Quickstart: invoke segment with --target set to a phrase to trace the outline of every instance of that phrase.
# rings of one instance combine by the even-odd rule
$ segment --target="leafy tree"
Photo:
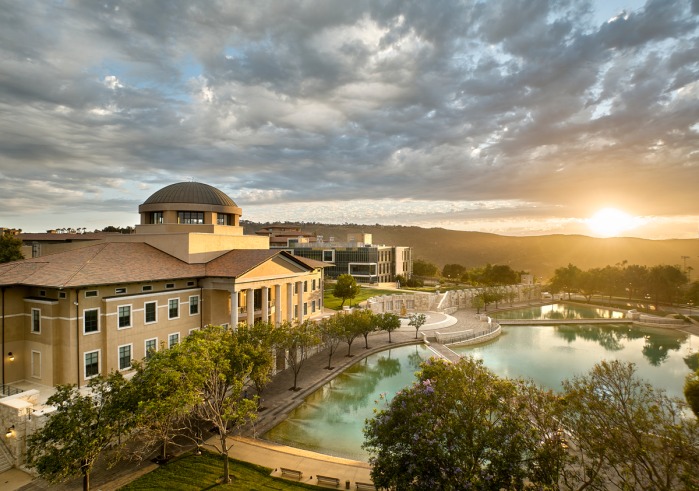
[[[695,416],[699,418],[699,371],[695,371],[695,372],[687,376],[685,381],[684,388],[684,394],[687,402],[689,406],[695,415]]]
[[[247,353],[252,363],[252,369],[250,374],[250,378],[255,388],[258,398],[258,403],[267,384],[271,381],[275,360],[274,350],[281,340],[282,333],[273,323],[267,322],[257,322],[251,326],[244,324],[240,324],[235,335],[240,343],[245,345]]]
[[[321,341],[319,326],[313,321],[307,320],[299,324],[284,323],[280,325],[281,333],[279,346],[285,350],[286,358],[287,363],[294,373],[294,379],[293,386],[289,389],[296,391],[300,389],[297,385],[297,377],[303,365],[310,355],[310,350],[314,347],[319,345]]]
[[[535,458],[531,452],[544,437],[528,420],[529,411],[523,410],[524,398],[518,397],[517,385],[511,381],[500,379],[485,368],[481,361],[470,357],[453,364],[434,358],[422,364],[417,380],[412,386],[397,393],[387,406],[366,422],[364,448],[370,452],[371,476],[377,488],[414,490],[501,489],[522,489],[527,472],[527,461]]]
[[[22,240],[8,231],[4,231],[0,236],[0,263],[4,263],[24,259],[24,257],[21,251],[22,244]]]
[[[389,343],[391,343],[391,332],[401,327],[401,322],[399,316],[392,313],[386,312],[377,315],[376,318],[377,325],[379,330],[386,331],[389,337]]]
[[[363,310],[357,309],[357,328],[360,333],[365,339],[365,349],[369,349],[368,342],[368,335],[377,330],[377,325],[375,315],[369,310]]]
[[[348,346],[348,350],[347,357],[351,357],[351,347],[354,341],[361,333],[363,326],[360,311],[356,310],[348,314],[341,315],[338,319],[340,326],[342,337]]]
[[[480,279],[481,283],[492,286],[497,285],[509,285],[517,283],[519,280],[519,275],[508,265],[493,265],[487,264]]]
[[[338,316],[333,316],[321,320],[318,325],[319,327],[321,341],[328,351],[328,364],[326,369],[330,370],[333,368],[331,360],[333,355],[336,351],[342,339],[343,331]]]
[[[586,374],[563,382],[565,404],[561,422],[572,443],[569,450],[570,461],[563,472],[562,481],[566,489],[627,489],[660,490],[697,489],[699,482],[696,471],[699,461],[699,427],[696,418],[687,418],[683,413],[684,404],[680,400],[671,398],[635,376],[635,365],[628,363],[603,361]]]
[[[656,306],[661,301],[665,301],[674,304],[678,299],[679,293],[681,288],[689,282],[686,275],[678,266],[658,265],[651,268],[648,275],[649,287],[652,296],[655,300]]]
[[[554,273],[554,276],[551,282],[551,289],[555,292],[562,291],[567,293],[569,301],[571,297],[571,293],[575,291],[578,288],[581,271],[577,266],[570,264],[564,268],[557,268]]]
[[[622,281],[627,285],[629,300],[633,297],[638,298],[644,293],[648,280],[648,268],[644,266],[634,265],[629,265],[624,269]]]
[[[84,394],[74,385],[57,385],[56,392],[46,401],[50,405],[56,407],[56,411],[52,413],[45,425],[28,438],[27,459],[29,466],[36,468],[40,476],[51,483],[58,483],[77,476],[83,476],[83,490],[90,490],[90,473],[99,456],[112,444],[124,427],[124,422],[128,419],[123,406],[121,396],[128,382],[116,371],[105,378],[99,376],[91,379],[88,385],[89,393]]]
[[[435,277],[438,272],[438,267],[434,264],[430,262],[419,259],[413,260],[413,274],[417,276],[430,277]]]
[[[333,296],[337,298],[341,298],[342,302],[340,306],[342,308],[347,299],[354,299],[361,290],[354,277],[348,274],[341,274],[338,278],[333,290]]]
[[[442,277],[449,278],[456,280],[460,279],[466,271],[465,267],[459,264],[446,264],[443,268],[442,273]]]
[[[175,438],[187,432],[191,425],[191,416],[199,399],[199,387],[189,372],[190,366],[181,349],[173,348],[151,353],[148,359],[142,362],[134,361],[135,374],[131,380],[130,389],[134,403],[138,430],[134,435],[141,445],[135,446],[135,456],[142,459],[148,457],[156,445],[160,447],[159,460],[166,462],[169,457],[168,450],[170,445],[175,443]]]
[[[421,327],[426,323],[426,315],[421,313],[417,314],[410,314],[409,321],[408,325],[414,327],[416,332],[415,339],[419,338],[418,337],[418,332]]]
[[[219,326],[206,326],[205,328],[195,331],[173,349],[182,351],[183,358],[188,361],[188,373],[199,388],[199,400],[195,408],[196,415],[202,420],[214,426],[219,434],[219,445],[214,447],[224,459],[223,483],[230,483],[230,478],[228,452],[230,444],[227,437],[230,426],[240,427],[257,418],[257,398],[250,399],[243,397],[244,383],[254,368],[249,352],[249,347],[239,341],[232,331]]]

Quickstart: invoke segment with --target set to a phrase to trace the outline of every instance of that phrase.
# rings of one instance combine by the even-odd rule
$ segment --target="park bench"
[[[356,482],[356,490],[359,491],[375,491],[376,489],[374,485],[375,484],[369,483]]]
[[[333,485],[337,488],[340,484],[340,479],[332,477],[320,475],[316,475],[317,480],[319,484],[324,484]]]
[[[290,469],[281,467],[280,470],[283,477],[292,477],[298,480],[301,480],[302,476],[302,472],[297,470]]]

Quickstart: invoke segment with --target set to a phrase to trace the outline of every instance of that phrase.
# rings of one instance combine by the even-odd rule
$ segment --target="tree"
[[[187,432],[191,427],[191,416],[199,399],[199,386],[195,383],[197,379],[189,374],[189,361],[185,358],[182,350],[175,348],[151,353],[148,359],[141,362],[136,361],[132,362],[136,372],[131,381],[130,387],[134,404],[138,430],[134,435],[141,445],[135,446],[135,456],[142,459],[149,456],[154,447],[160,446],[160,453],[158,459],[162,462],[166,462],[170,456],[168,452],[170,445],[175,443],[175,438]]]
[[[24,259],[24,257],[21,251],[22,244],[22,240],[8,231],[4,231],[0,236],[0,263],[4,263]]]
[[[391,332],[401,327],[401,322],[399,316],[392,313],[386,312],[377,315],[376,318],[377,325],[379,330],[386,331],[389,337],[389,343],[391,343]]]
[[[337,298],[341,298],[342,302],[340,306],[342,308],[347,299],[354,299],[361,290],[354,277],[348,274],[341,274],[338,278],[333,290],[333,296]]]
[[[687,402],[689,406],[697,418],[699,418],[699,372],[694,372],[686,377],[684,387],[684,394]]]
[[[320,338],[322,343],[328,351],[328,364],[326,369],[330,370],[333,368],[331,360],[333,355],[336,351],[342,338],[342,327],[337,316],[334,316],[320,320],[319,325]]]
[[[293,386],[289,389],[296,391],[300,389],[297,385],[297,377],[303,365],[310,355],[310,350],[321,342],[319,329],[317,324],[309,319],[299,324],[283,323],[280,327],[282,330],[280,345],[285,350],[287,363],[294,373],[294,379]]]
[[[456,280],[460,279],[462,275],[466,272],[466,268],[459,264],[446,264],[443,268],[442,272],[442,276],[446,278],[450,278]]]
[[[258,398],[258,403],[260,403],[262,394],[267,384],[271,381],[275,360],[274,352],[281,339],[282,333],[273,323],[267,322],[257,322],[250,326],[244,324],[240,324],[235,335],[240,343],[246,346],[247,352],[252,364],[250,378],[255,388]]]
[[[517,385],[511,381],[498,378],[483,366],[482,361],[470,357],[453,364],[434,358],[422,364],[417,380],[412,386],[397,393],[390,402],[371,419],[366,422],[364,448],[370,452],[371,476],[377,488],[412,490],[501,489],[522,489],[528,473],[528,461],[546,465],[548,461],[540,460],[533,451],[545,437],[528,419],[529,411],[524,410],[525,399],[518,396]]]
[[[199,400],[195,408],[196,415],[202,420],[214,426],[219,436],[219,445],[212,446],[224,458],[223,483],[230,483],[228,450],[230,445],[227,437],[230,426],[240,427],[257,418],[257,397],[250,399],[243,397],[244,383],[253,369],[253,363],[249,354],[249,347],[239,341],[232,331],[219,326],[207,326],[191,333],[183,342],[171,349],[180,350],[188,363],[188,372],[199,389]]]
[[[413,274],[417,276],[429,277],[433,277],[437,275],[438,271],[438,267],[434,264],[420,259],[413,260]]]
[[[567,293],[569,301],[571,297],[571,293],[577,289],[581,272],[581,270],[576,266],[570,264],[564,268],[557,268],[554,273],[554,276],[551,282],[551,289],[555,292],[562,291]]]
[[[419,338],[418,337],[418,332],[421,327],[426,323],[426,315],[421,313],[417,314],[410,314],[409,321],[408,325],[414,327],[416,332],[415,339]]]
[[[56,407],[56,411],[50,415],[46,424],[28,438],[27,461],[29,466],[36,468],[40,476],[51,483],[58,483],[79,475],[83,477],[83,490],[90,490],[90,473],[99,456],[112,444],[124,427],[128,414],[122,404],[121,395],[127,383],[119,372],[115,372],[104,378],[100,376],[91,379],[88,385],[89,393],[84,394],[74,385],[57,385],[56,392],[48,399],[47,404]]]
[[[571,442],[569,453],[570,460],[563,472],[562,480],[567,489],[627,489],[660,490],[696,489],[699,485],[696,470],[699,465],[699,427],[696,418],[688,418],[683,413],[685,406],[681,400],[671,398],[635,376],[635,366],[630,363],[602,361],[586,375],[563,381],[564,407],[561,421]]]
[[[365,339],[365,349],[369,349],[368,342],[368,337],[371,333],[376,331],[377,327],[375,315],[369,310],[361,310],[357,309],[357,318],[356,320],[358,324],[357,328],[360,333]]]
[[[348,314],[342,315],[338,318],[339,324],[340,322],[341,335],[348,345],[348,350],[347,357],[351,357],[351,346],[354,340],[361,334],[362,323],[358,309]]]

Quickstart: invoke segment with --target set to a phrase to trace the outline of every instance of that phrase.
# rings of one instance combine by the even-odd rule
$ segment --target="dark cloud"
[[[210,183],[261,204],[408,198],[425,202],[528,202],[528,217],[550,209],[573,216],[603,199],[637,206],[637,214],[671,213],[697,215],[695,183],[699,181],[699,79],[697,2],[693,0],[651,0],[628,9],[603,24],[596,20],[596,4],[585,0],[513,2],[501,1],[304,1],[294,2],[76,1],[54,2],[0,0],[0,186],[4,199],[1,222],[26,206],[23,189],[50,189],[33,197],[32,206],[69,214],[79,208],[120,210],[139,202],[161,185],[190,178]],[[488,213],[517,219],[517,205]],[[473,212],[452,215],[458,221]]]

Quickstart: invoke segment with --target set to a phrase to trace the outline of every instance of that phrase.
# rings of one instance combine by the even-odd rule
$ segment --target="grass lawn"
[[[227,486],[218,483],[223,471],[223,459],[218,455],[204,451],[201,455],[186,454],[147,474],[119,489],[124,490],[157,490],[155,489],[182,491],[206,490],[210,489],[223,490],[267,491],[272,490],[301,490],[318,489],[317,487],[269,476],[271,469],[231,459],[229,463],[232,481]]]
[[[354,306],[361,302],[366,300],[371,297],[386,295],[392,295],[400,292],[393,290],[378,289],[361,287],[357,296],[350,301],[349,299],[345,301],[346,307],[350,305]],[[340,310],[341,308],[342,299],[337,298],[332,295],[333,285],[328,285],[324,291],[324,307],[329,309]]]

